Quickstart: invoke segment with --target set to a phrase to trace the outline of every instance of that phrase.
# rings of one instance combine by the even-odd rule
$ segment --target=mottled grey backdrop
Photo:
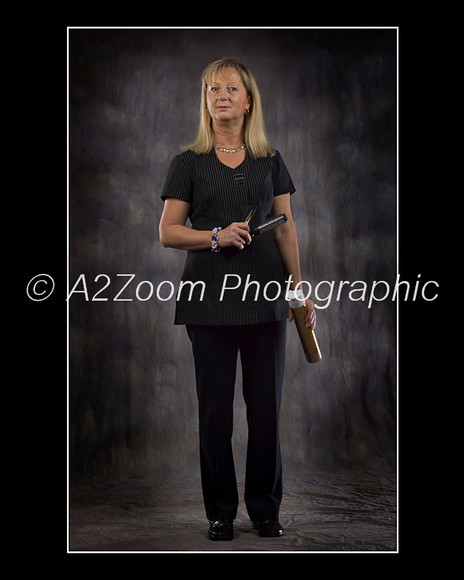
[[[201,71],[211,61],[228,55],[240,59],[252,69],[260,88],[269,139],[282,154],[298,191],[291,199],[299,237],[303,278],[312,282],[327,281],[385,280],[393,284],[396,272],[396,30],[118,30],[69,30],[70,226],[70,287],[76,290],[70,298],[69,387],[70,462],[71,478],[198,475],[197,410],[190,345],[183,327],[173,326],[174,300],[162,301],[155,296],[143,301],[163,280],[178,284],[185,256],[183,252],[162,248],[158,240],[158,224],[163,207],[160,195],[171,158],[197,134]],[[318,312],[317,332],[324,361],[308,366],[302,354],[294,326],[288,326],[287,361],[281,420],[281,439],[285,472],[299,473],[317,469],[394,470],[396,460],[396,305],[390,299],[368,308],[365,301],[351,301],[346,294]],[[247,425],[238,377],[234,442],[239,480],[243,478]],[[133,301],[112,300],[130,278],[116,274],[136,275],[120,297]]]

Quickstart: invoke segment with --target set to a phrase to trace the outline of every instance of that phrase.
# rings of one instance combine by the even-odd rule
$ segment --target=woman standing
[[[291,289],[301,280],[297,235],[291,213],[290,198],[295,189],[281,155],[272,148],[265,137],[260,96],[255,80],[247,67],[233,59],[222,59],[211,64],[203,71],[200,128],[196,141],[173,159],[162,194],[164,208],[159,227],[161,244],[166,247],[188,250],[182,280],[189,284],[190,292],[184,290],[177,298],[175,324],[185,324],[193,348],[199,413],[201,476],[206,515],[210,522],[209,537],[213,540],[231,540],[234,535],[233,522],[237,512],[238,496],[231,442],[233,427],[233,404],[237,357],[240,351],[243,376],[243,395],[247,407],[248,439],[245,484],[245,501],[249,517],[260,536],[270,537],[284,534],[278,518],[282,495],[282,471],[278,426],[284,368],[286,319],[292,317],[285,300],[286,280],[291,276]],[[289,220],[272,232],[252,237],[249,230],[268,218],[284,212]],[[314,303],[307,299],[308,312],[306,323],[312,329],[315,325]],[[257,208],[249,224],[244,219],[251,206]],[[187,218],[192,228],[186,226]]]

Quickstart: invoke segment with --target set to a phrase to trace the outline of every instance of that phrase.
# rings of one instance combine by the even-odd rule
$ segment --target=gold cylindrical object
[[[290,291],[288,297],[288,304],[292,311],[294,319],[306,359],[310,363],[315,363],[321,360],[322,356],[318,342],[314,331],[306,326],[305,322],[305,318],[307,314],[307,310],[306,303],[299,292]]]
[[[309,363],[316,363],[322,359],[320,348],[314,331],[305,325],[305,317],[307,313],[306,305],[292,310],[293,315],[301,342],[306,358]]]

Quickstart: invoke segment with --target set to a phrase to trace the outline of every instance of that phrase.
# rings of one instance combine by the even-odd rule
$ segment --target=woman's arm
[[[290,200],[290,193],[281,195],[275,197],[272,213],[275,216],[285,213],[288,219],[285,223],[274,230],[275,239],[287,274],[292,276],[292,281],[291,288],[294,289],[297,284],[301,281],[301,277],[299,253],[297,234],[291,211]],[[306,325],[313,329],[316,324],[316,317],[313,302],[307,298],[306,302],[308,313],[305,319]],[[289,320],[292,321],[293,317],[291,310],[289,310]]]
[[[188,250],[197,250],[206,249],[211,246],[211,232],[194,230],[185,226],[191,207],[189,203],[173,198],[167,198],[164,204],[164,207],[159,226],[159,236],[161,244],[165,247]]]
[[[191,207],[189,203],[173,198],[167,198],[164,204],[164,207],[159,226],[159,236],[161,244],[165,247],[187,250],[202,250],[211,248],[211,231],[201,230],[196,230],[185,226]],[[234,246],[242,250],[245,244],[251,243],[251,237],[249,233],[249,225],[242,222],[235,222],[226,227],[217,234],[219,247]]]

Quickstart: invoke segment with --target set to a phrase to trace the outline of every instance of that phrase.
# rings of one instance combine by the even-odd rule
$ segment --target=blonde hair
[[[214,138],[212,126],[212,119],[207,108],[206,95],[207,88],[214,73],[223,68],[235,68],[239,73],[248,95],[251,99],[251,104],[248,114],[244,116],[244,138],[247,151],[255,158],[275,155],[275,151],[266,138],[260,96],[257,84],[250,70],[244,65],[232,58],[223,58],[208,65],[203,72],[201,80],[202,84],[200,111],[200,124],[196,140],[191,144],[181,148],[185,150],[191,150],[198,154],[206,154],[210,152],[214,144]]]

